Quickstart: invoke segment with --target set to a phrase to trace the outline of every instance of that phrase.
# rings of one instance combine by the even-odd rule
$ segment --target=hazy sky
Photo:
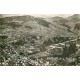
[[[66,17],[73,15],[74,14],[39,14],[41,15],[37,14],[37,15],[34,14],[33,16],[45,17],[56,17],[54,16]]]
[[[72,15],[74,14],[4,14],[4,16],[18,16],[27,15],[31,15],[37,17],[54,17],[54,16],[67,17]]]

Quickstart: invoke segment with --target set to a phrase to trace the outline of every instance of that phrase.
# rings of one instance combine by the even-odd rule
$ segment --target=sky
[[[37,17],[46,17],[44,18],[49,17],[56,17],[54,16],[66,17],[73,15],[74,14],[4,14],[5,18],[7,16],[18,16],[27,15],[31,15]]]

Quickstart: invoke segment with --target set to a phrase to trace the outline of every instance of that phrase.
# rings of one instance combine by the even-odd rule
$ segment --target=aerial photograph
[[[80,14],[0,14],[0,66],[80,66]]]

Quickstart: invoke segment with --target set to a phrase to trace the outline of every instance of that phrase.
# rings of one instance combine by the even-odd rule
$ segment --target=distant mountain
[[[0,24],[1,33],[7,34],[10,38],[11,36],[11,40],[16,39],[20,36],[23,38],[23,37],[27,35],[31,35],[39,37],[43,36],[41,37],[43,37],[42,40],[43,41],[50,39],[53,39],[53,37],[76,37],[76,32],[75,34],[74,28],[76,23],[80,21],[78,20],[79,21],[75,21],[75,19],[79,19],[79,17],[78,17],[79,15],[74,15],[66,18],[55,16],[57,17],[44,18],[40,17],[36,17],[28,15],[23,15],[25,16],[12,16],[4,17],[1,19],[0,19],[2,22],[1,26]]]
[[[53,32],[54,33],[58,35],[61,35],[56,31],[55,30],[57,30],[58,27],[59,31],[61,30],[62,35],[64,35],[64,33],[65,31],[68,33],[69,33],[67,30],[66,24],[64,25],[65,22],[67,22],[67,19],[61,17],[52,17],[52,18],[45,19],[45,18],[36,18],[32,16],[27,15],[27,16],[12,16],[12,17],[6,17],[4,18],[4,21],[8,26],[12,26],[13,27],[13,26],[11,25],[13,21],[14,24],[20,24],[21,26],[19,28],[26,28],[24,26],[29,26],[32,27],[33,30],[36,29],[37,31],[42,31],[44,35],[44,33],[46,34],[47,33],[51,35],[52,34],[54,36]],[[57,27],[55,27],[56,25]],[[62,27],[62,29],[60,29]],[[45,31],[47,32],[45,33]],[[66,33],[65,35],[67,35]],[[20,23],[20,22],[22,22]],[[72,34],[70,33],[70,34]],[[23,27],[22,26],[23,26]],[[69,28],[69,27],[68,27]],[[65,29],[66,28],[66,29]],[[64,29],[65,29],[65,30]],[[52,33],[51,32],[52,32]],[[51,33],[51,34],[50,34]]]
[[[71,26],[72,29],[73,27],[74,32],[76,32],[79,37],[80,35],[80,14],[75,14],[67,18],[69,20],[70,24],[73,24],[69,26]]]
[[[70,19],[77,20],[78,19],[79,21],[80,17],[80,14],[74,14],[74,15],[67,17]]]
[[[0,14],[0,18],[3,18],[3,16],[4,15]]]

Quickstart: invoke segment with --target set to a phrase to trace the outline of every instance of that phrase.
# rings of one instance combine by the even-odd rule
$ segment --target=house
[[[55,46],[51,46],[53,45],[49,46],[49,49],[46,51],[51,55],[62,55],[63,53],[63,47]]]

